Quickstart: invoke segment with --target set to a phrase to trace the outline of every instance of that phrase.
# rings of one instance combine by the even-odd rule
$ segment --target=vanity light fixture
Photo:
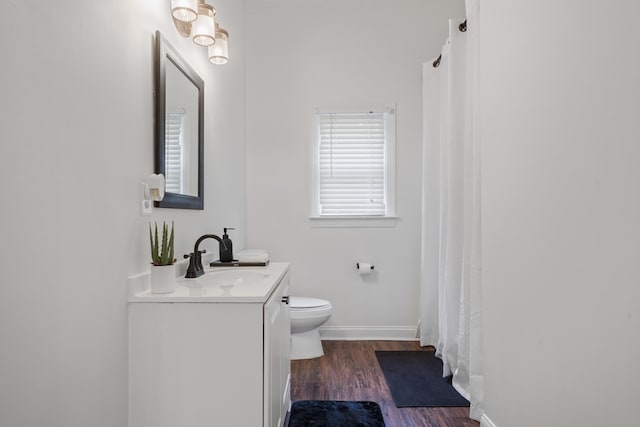
[[[208,51],[209,61],[214,64],[218,65],[222,65],[228,63],[228,44],[227,40],[228,36],[228,32],[221,28],[216,22],[215,43],[208,47]]]
[[[220,65],[228,63],[228,32],[220,27],[216,21],[216,11],[214,7],[206,3],[205,0],[171,0],[172,15],[175,27],[183,37],[191,37],[195,44],[201,46],[208,47],[208,57],[211,63]]]
[[[164,198],[165,186],[165,179],[163,174],[151,174],[145,181],[141,183],[142,201],[141,211],[142,215],[149,215],[151,214],[154,201],[160,201]]]

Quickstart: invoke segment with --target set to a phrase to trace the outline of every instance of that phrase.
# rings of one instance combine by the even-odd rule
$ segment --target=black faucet
[[[206,252],[205,250],[199,251],[199,244],[204,240],[208,238],[212,238],[217,240],[222,250],[226,251],[227,248],[223,240],[219,237],[215,235],[211,234],[206,234],[197,239],[194,246],[194,251],[190,254],[184,256],[189,258],[189,265],[185,277],[188,278],[196,278],[204,275],[204,270],[202,264],[201,255]]]

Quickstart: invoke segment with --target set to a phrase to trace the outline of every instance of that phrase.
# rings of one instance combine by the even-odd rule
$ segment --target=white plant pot
[[[157,266],[151,264],[150,275],[150,287],[151,293],[167,293],[174,292],[177,286],[175,265]]]

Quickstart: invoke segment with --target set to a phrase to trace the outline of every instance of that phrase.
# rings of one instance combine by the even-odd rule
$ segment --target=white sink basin
[[[226,288],[247,285],[255,285],[260,283],[266,279],[270,275],[264,272],[245,270],[227,270],[225,271],[215,271],[209,272],[197,279],[197,283],[206,287],[221,287]]]

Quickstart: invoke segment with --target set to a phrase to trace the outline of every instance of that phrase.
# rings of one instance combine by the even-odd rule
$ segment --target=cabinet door
[[[280,352],[281,350],[281,399],[280,403],[282,412],[283,422],[291,405],[290,392],[290,383],[291,361],[290,357],[291,351],[290,315],[289,294],[289,273],[287,273],[283,281],[282,316],[282,328],[283,332]]]
[[[288,303],[283,297],[288,296],[288,272],[274,293],[265,305],[264,332],[264,341],[265,349],[264,353],[265,385],[264,395],[265,399],[264,404],[265,426],[272,427],[279,427],[283,425],[289,399],[289,390],[288,386],[290,366],[290,358],[289,354],[290,338],[289,309]]]

